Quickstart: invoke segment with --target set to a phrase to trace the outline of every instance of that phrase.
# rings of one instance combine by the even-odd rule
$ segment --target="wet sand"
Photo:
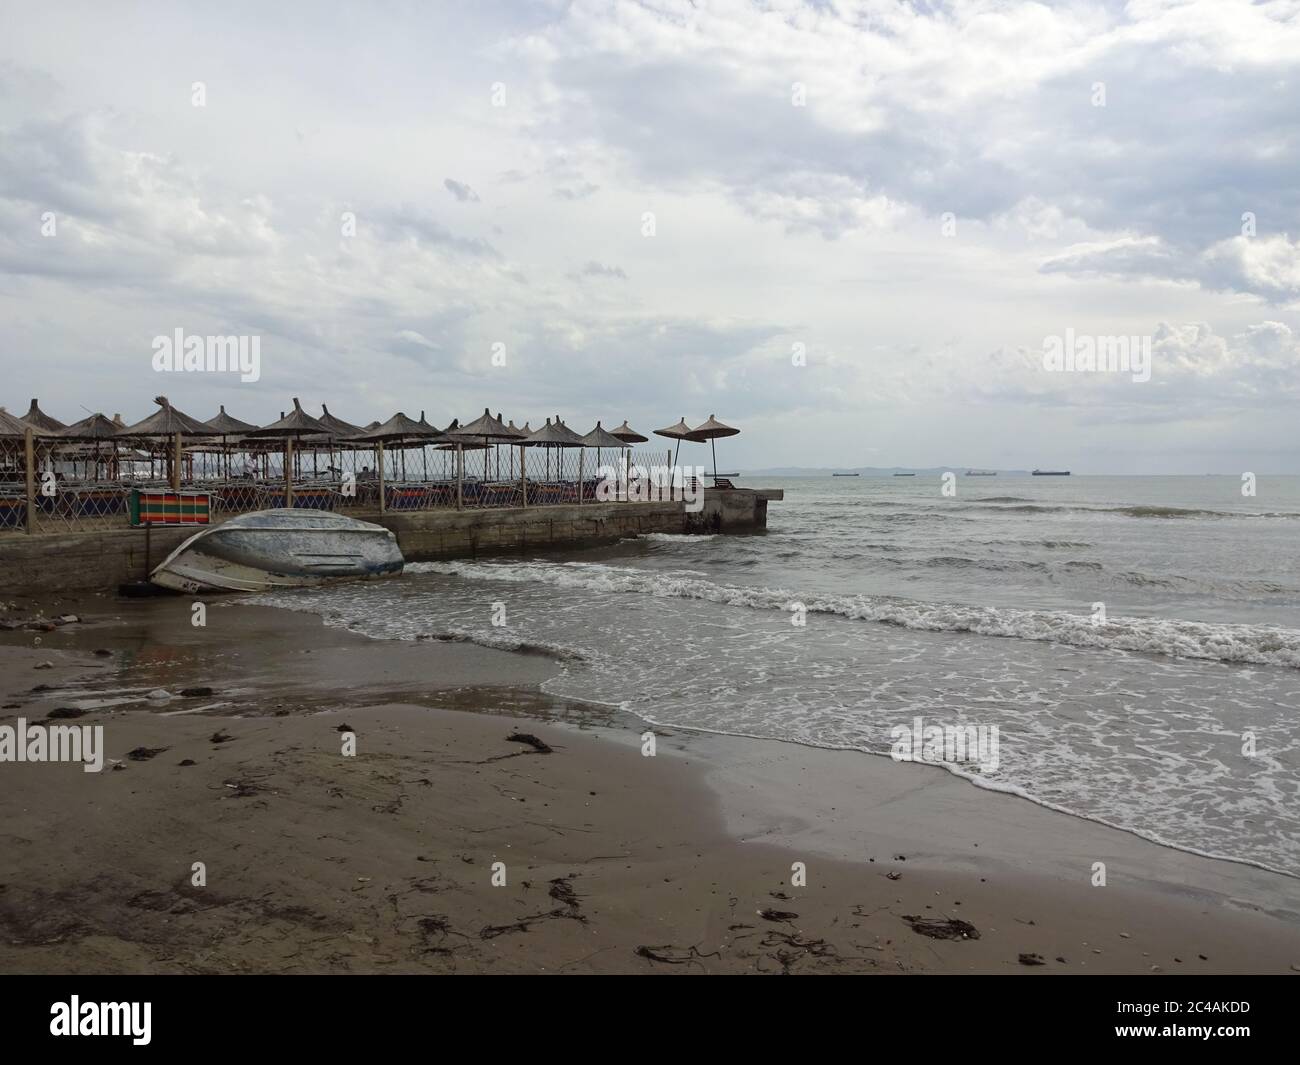
[[[327,627],[314,616],[209,600],[206,628],[192,627],[186,599],[41,603],[48,617],[70,610],[84,619],[49,632],[0,632],[0,724],[39,720],[58,707],[88,710],[74,724],[103,724],[109,763],[96,775],[76,765],[0,764],[0,972],[1126,972],[1285,972],[1300,964],[1300,880],[1178,852],[1008,796],[982,791],[933,768],[779,743],[658,730],[656,756],[642,756],[643,724],[620,714],[549,698],[538,687],[558,666],[547,659],[461,644],[378,642]],[[913,929],[929,920],[959,937],[941,940]],[[1107,887],[1090,884],[1095,861],[1106,862]],[[343,725],[356,733],[356,756],[343,754]],[[33,604],[12,604],[7,617],[31,616]],[[509,738],[518,733],[538,738],[550,751]],[[206,885],[194,885],[193,863],[204,862]],[[806,868],[806,884],[792,883],[795,862]],[[184,687],[212,688],[211,694],[178,696]]]

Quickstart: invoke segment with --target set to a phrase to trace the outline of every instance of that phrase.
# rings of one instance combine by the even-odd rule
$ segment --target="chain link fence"
[[[183,511],[189,524],[215,523],[235,514],[287,506],[343,512],[364,519],[384,512],[553,506],[644,499],[637,491],[666,470],[670,451],[494,444],[391,445],[240,440],[63,440],[42,435],[30,438],[0,438],[0,534],[126,528]]]

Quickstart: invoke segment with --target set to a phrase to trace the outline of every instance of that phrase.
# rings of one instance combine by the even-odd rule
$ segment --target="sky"
[[[579,432],[628,420],[640,432],[713,415],[743,431],[718,445],[720,467],[895,465],[1068,468],[1080,473],[1300,473],[1300,1],[958,2],[352,3],[0,3],[0,405],[22,414],[32,396],[64,422],[98,411],[142,419],[158,394],[193,416],[272,421],[297,398],[358,424],[422,410],[438,426],[497,410],[520,424],[558,413]],[[186,335],[260,337],[260,376],[155,370],[153,340],[181,329]],[[1123,372],[1052,371],[1043,362],[1049,337],[1149,343],[1150,379]]]

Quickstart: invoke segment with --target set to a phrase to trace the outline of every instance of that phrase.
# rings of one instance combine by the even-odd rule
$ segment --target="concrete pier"
[[[705,489],[702,510],[689,514],[683,501],[570,504],[540,507],[463,510],[443,509],[401,512],[349,512],[350,516],[382,524],[395,532],[404,556],[410,562],[528,552],[611,542],[644,533],[754,533],[766,528],[768,500],[782,498],[781,490]],[[37,595],[112,590],[124,582],[145,580],[151,568],[199,528],[155,526],[151,529],[115,527],[29,535],[19,531],[0,533],[0,595]]]

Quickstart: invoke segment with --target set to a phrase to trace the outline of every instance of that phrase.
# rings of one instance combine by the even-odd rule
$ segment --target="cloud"
[[[469,185],[447,177],[444,181],[444,187],[455,197],[458,202],[480,202],[480,197]]]
[[[1300,327],[1300,192],[1299,21],[1284,3],[964,0],[948,4],[675,2],[616,5],[577,0],[528,8],[472,5],[453,22],[438,8],[405,7],[399,19],[286,26],[234,11],[156,20],[147,39],[112,33],[109,18],[90,11],[71,24],[35,8],[0,39],[0,348],[14,353],[10,388],[145,414],[156,391],[147,341],[169,329],[263,336],[263,382],[228,395],[209,382],[176,382],[177,403],[207,412],[220,398],[245,418],[273,416],[305,381],[353,421],[385,416],[419,396],[440,423],[500,403],[510,415],[628,416],[642,427],[715,412],[746,430],[732,447],[759,460],[859,445],[865,432],[902,462],[1000,440],[1009,455],[1074,439],[1082,456],[1107,424],[1130,436],[1158,424],[1173,467],[1179,448],[1270,445],[1299,459],[1288,424]],[[1151,334],[1155,361],[1151,383],[1043,373],[1041,337],[1069,325],[1080,333]],[[188,36],[210,37],[208,108],[191,108]],[[493,107],[487,85],[508,84],[507,107]],[[817,441],[800,432],[810,413],[821,416]],[[646,210],[659,222],[654,240],[641,235]],[[792,344],[806,345],[807,366],[791,364]],[[291,73],[276,64],[289,47],[299,56]],[[42,235],[44,213],[55,214],[57,236]]]
[[[1177,248],[1156,237],[1124,237],[1108,242],[1075,245],[1044,261],[1040,268],[1045,273],[1194,282],[1208,289],[1255,294],[1268,302],[1285,303],[1300,299],[1300,242],[1293,242],[1285,235],[1266,237],[1239,236],[1214,243],[1200,252]]]
[[[458,236],[438,221],[432,213],[412,204],[403,204],[397,207],[380,210],[374,219],[375,227],[382,238],[390,241],[411,240],[427,247],[433,247],[467,256],[501,260],[503,255],[488,242],[480,238]]]
[[[600,186],[589,183],[583,183],[575,187],[557,187],[553,193],[556,198],[571,201],[583,200],[592,196],[599,190]]]
[[[817,231],[828,238],[889,225],[901,211],[990,223],[1029,199],[1098,233],[1135,233],[1197,256],[1234,235],[1237,218],[1248,209],[1274,220],[1300,215],[1300,120],[1291,83],[1300,49],[1300,23],[1284,4],[1150,1],[1119,8],[1077,2],[1058,5],[962,3],[942,8],[871,0],[851,7],[738,4],[573,5],[562,18],[514,40],[514,53],[545,83],[548,106],[536,132],[556,143],[595,140],[613,150],[623,170],[640,181],[669,187],[715,181],[755,217]],[[1247,271],[1222,278],[1270,296],[1273,270],[1258,281]]]
[[[594,261],[588,261],[578,270],[569,275],[571,279],[578,280],[585,278],[628,280],[628,274],[620,267],[607,265]]]

